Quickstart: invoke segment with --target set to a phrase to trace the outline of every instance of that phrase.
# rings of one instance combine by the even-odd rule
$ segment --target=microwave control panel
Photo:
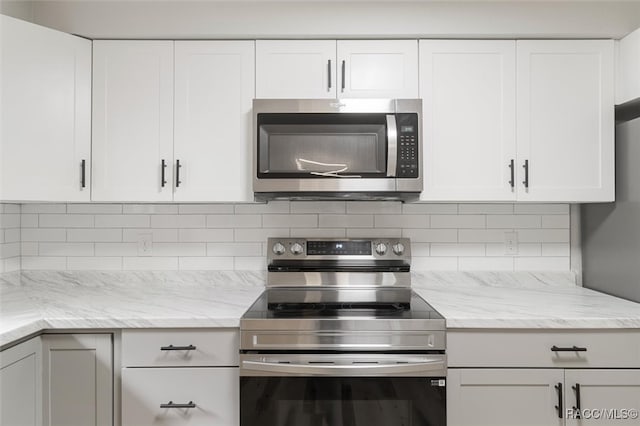
[[[418,115],[410,113],[398,113],[396,116],[398,139],[398,145],[397,168],[396,176],[402,178],[417,178],[419,172],[418,161],[420,153],[418,147],[419,143],[418,132]]]

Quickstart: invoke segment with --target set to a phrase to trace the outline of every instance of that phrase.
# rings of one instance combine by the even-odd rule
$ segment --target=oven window
[[[316,178],[342,176],[385,177],[387,160],[386,119],[385,114],[260,114],[258,118],[258,172],[260,177],[266,178],[299,177]]]
[[[446,389],[438,378],[384,377],[241,377],[241,426],[434,426],[446,426]]]

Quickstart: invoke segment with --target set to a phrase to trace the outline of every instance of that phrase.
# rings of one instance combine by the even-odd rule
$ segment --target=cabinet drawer
[[[238,366],[239,334],[237,329],[168,329],[148,330],[124,330],[122,334],[122,366],[127,367],[142,366],[146,367],[163,366]]]
[[[176,426],[180,425],[197,426],[213,425],[224,426],[237,426],[239,422],[239,408],[238,404],[239,386],[239,368],[123,368],[122,373],[122,426],[142,426],[151,425]],[[161,404],[194,404],[194,408],[162,408]]]
[[[447,333],[447,351],[449,367],[526,367],[589,368],[640,368],[640,332],[627,330],[569,331],[513,330],[506,331],[479,330],[477,331],[452,331]],[[552,351],[553,346],[561,349],[577,347],[586,349],[586,351]]]

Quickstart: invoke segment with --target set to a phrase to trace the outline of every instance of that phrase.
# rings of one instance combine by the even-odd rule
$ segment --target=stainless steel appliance
[[[325,99],[317,100],[255,99],[253,103],[254,125],[254,171],[253,188],[256,199],[273,199],[277,198],[300,199],[351,198],[362,199],[395,199],[408,200],[416,198],[422,190],[422,130],[421,126],[422,104],[421,99]]]
[[[444,426],[446,422],[446,379],[445,324],[443,317],[411,290],[410,269],[410,243],[408,239],[334,239],[270,238],[269,243],[267,289],[240,319],[240,394],[241,426],[297,426],[301,425],[352,426]]]

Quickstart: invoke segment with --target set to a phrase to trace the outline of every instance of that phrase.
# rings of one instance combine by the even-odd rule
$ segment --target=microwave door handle
[[[397,132],[396,115],[386,115],[387,127],[387,170],[386,177],[392,177],[396,176],[397,160]]]
[[[263,372],[296,375],[321,375],[338,376],[359,375],[369,375],[373,374],[378,376],[387,375],[391,376],[399,374],[414,374],[437,370],[443,370],[445,366],[443,359],[437,359],[421,362],[377,365],[373,364],[340,365],[302,364],[284,364],[271,362],[251,361],[246,360],[242,362],[242,370],[251,370]]]

